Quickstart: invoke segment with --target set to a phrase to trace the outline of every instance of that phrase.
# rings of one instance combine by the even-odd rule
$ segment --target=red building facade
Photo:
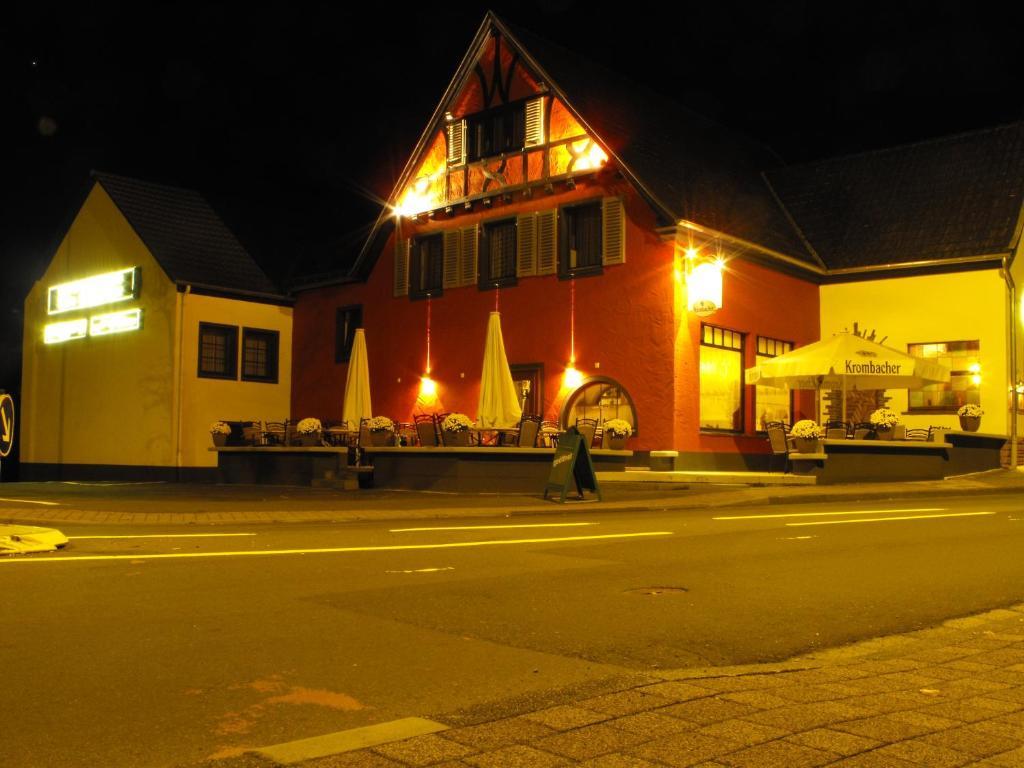
[[[295,291],[292,384],[292,415],[340,418],[346,374],[346,341],[356,324],[366,329],[374,411],[404,422],[421,410],[461,411],[475,418],[488,313],[498,308],[513,377],[531,382],[525,409],[569,426],[578,415],[624,416],[636,426],[628,447],[638,451],[679,450],[679,467],[755,467],[768,448],[761,433],[768,396],[742,384],[742,371],[758,357],[819,339],[818,270],[812,259],[786,239],[763,191],[745,187],[745,162],[702,149],[720,144],[712,126],[678,130],[646,121],[634,94],[596,71],[571,72],[572,57],[510,28],[489,14],[352,270]],[[688,265],[693,257],[721,264],[721,307],[703,318],[688,309]],[[813,413],[813,400],[791,400],[789,419]],[[422,396],[420,378],[428,374],[437,386],[436,401]],[[565,371],[573,360],[584,381],[567,386]],[[619,113],[627,111],[643,137]],[[716,181],[718,164],[729,170]]]

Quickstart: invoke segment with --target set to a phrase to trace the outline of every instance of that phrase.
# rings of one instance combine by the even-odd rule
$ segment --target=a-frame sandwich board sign
[[[582,437],[575,427],[571,427],[559,436],[544,494],[546,500],[550,491],[558,494],[557,502],[566,503],[571,482],[576,488],[576,500],[584,500],[586,490],[595,493],[598,501],[603,499],[596,476],[589,449]]]

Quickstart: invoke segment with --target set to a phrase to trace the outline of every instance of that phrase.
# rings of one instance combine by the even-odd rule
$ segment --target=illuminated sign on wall
[[[142,323],[142,309],[133,309],[93,316],[87,319],[85,318],[48,324],[44,328],[44,343],[49,344],[54,344],[82,338],[89,336],[102,336],[141,329]]]
[[[137,298],[139,286],[139,269],[134,267],[113,272],[96,275],[79,280],[50,287],[48,294],[48,314],[52,315],[80,309],[85,309],[130,299]]]
[[[82,338],[86,337],[88,330],[88,324],[85,318],[75,320],[50,324],[44,327],[44,343],[51,344],[63,342],[74,339]]]
[[[89,336],[100,336],[136,330],[141,327],[142,310],[137,308],[128,310],[100,315],[92,316],[89,321]]]

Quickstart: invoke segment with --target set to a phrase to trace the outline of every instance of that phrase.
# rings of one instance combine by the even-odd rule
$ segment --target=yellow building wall
[[[21,462],[43,463],[174,466],[174,349],[177,290],[99,184],[91,191],[41,279],[34,285],[25,302],[21,420]],[[139,298],[88,310],[73,311],[54,316],[47,315],[48,287],[128,267],[141,267],[141,288]],[[45,324],[137,307],[142,308],[142,329],[112,335],[77,339],[50,345],[42,343]]]
[[[1017,305],[1014,317],[1009,320],[1016,323],[1016,371],[1012,379],[1013,383],[1018,386],[1024,383],[1024,238],[1017,245],[1011,264],[1010,271],[1015,287]],[[1018,399],[1017,438],[1024,437],[1024,391]]]
[[[821,338],[851,328],[856,321],[862,329],[875,330],[879,339],[887,335],[886,345],[906,352],[908,343],[934,342],[976,339],[980,341],[981,385],[981,405],[984,411],[981,432],[1007,435],[1009,430],[1007,388],[1008,364],[1007,303],[1005,283],[997,269],[825,285],[821,289]],[[890,402],[908,428],[926,428],[931,425],[959,428],[958,418],[952,414],[907,414],[907,390],[888,390]]]
[[[183,403],[181,433],[181,465],[187,467],[216,467],[216,453],[209,450],[212,445],[209,427],[216,420],[243,421],[282,421],[289,417],[290,400],[292,308],[225,298],[183,293],[179,295],[183,308],[183,322],[181,338]],[[242,328],[279,331],[278,384],[271,383],[205,378],[198,377],[199,343],[199,326],[201,322],[238,326],[238,348],[241,355]],[[241,372],[241,357],[237,368]]]

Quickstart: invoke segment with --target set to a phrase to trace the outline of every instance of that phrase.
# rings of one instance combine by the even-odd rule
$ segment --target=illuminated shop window
[[[410,272],[411,280],[409,292],[411,298],[424,298],[428,296],[438,296],[442,294],[443,280],[443,239],[441,234],[418,238],[413,242],[410,255]]]
[[[481,252],[479,282],[481,288],[490,288],[507,285],[514,285],[516,281],[516,240],[517,232],[515,218],[496,222],[486,223],[483,229],[483,247]]]
[[[741,433],[744,427],[743,410],[743,334],[715,326],[702,324],[701,331],[700,364],[700,408],[699,425],[702,430],[735,433]]]
[[[242,358],[242,380],[272,383],[276,383],[278,379],[278,363],[279,333],[275,331],[244,328],[243,333]]]
[[[126,300],[138,297],[139,283],[139,269],[134,267],[93,276],[50,287],[48,291],[48,314],[52,315],[80,309],[85,309]]]
[[[908,344],[908,355],[931,359],[950,369],[951,373],[950,381],[908,390],[908,412],[953,413],[964,404],[980,404],[980,342],[976,340],[955,341]]]
[[[237,379],[237,351],[238,327],[207,323],[200,323],[199,338],[199,359],[198,376],[208,378]]]
[[[44,344],[55,344],[77,339],[85,338],[88,333],[88,321],[84,318],[79,319],[48,324],[44,328]]]
[[[336,312],[335,355],[336,363],[344,363],[349,361],[355,336],[355,331],[363,326],[362,319],[362,305],[354,305],[338,308]]]
[[[89,336],[102,336],[138,330],[142,327],[142,310],[137,308],[118,312],[108,313],[91,316],[89,322]]]
[[[601,201],[564,208],[560,211],[561,220],[559,229],[560,243],[560,273],[565,276],[600,273],[602,263],[602,214]]]
[[[779,421],[792,424],[792,392],[788,389],[760,385],[755,386],[755,409],[757,429],[763,431],[767,422]],[[794,343],[766,337],[758,336],[755,363],[759,365],[775,357],[792,351]]]

